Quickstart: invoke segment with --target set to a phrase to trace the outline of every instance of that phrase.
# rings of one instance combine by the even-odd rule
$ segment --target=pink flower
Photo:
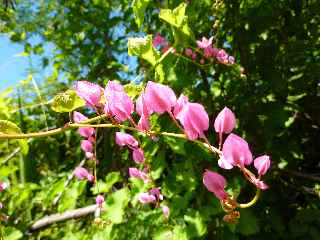
[[[138,197],[139,202],[143,204],[155,202],[156,200],[155,196],[152,195],[147,193],[140,193]]]
[[[112,92],[107,99],[108,108],[107,106],[108,112],[105,114],[109,114],[115,117],[115,118],[118,122],[122,122],[126,120],[131,118],[131,115],[134,109],[133,101],[131,99],[125,92]]]
[[[84,128],[79,128],[78,131],[79,134],[84,137],[87,138],[91,137],[94,133],[95,132],[94,128],[88,127],[82,127]]]
[[[170,112],[172,107],[176,104],[176,98],[175,94],[171,88],[165,85],[164,85],[150,81],[148,81],[145,91],[145,101],[148,106],[149,109],[160,114],[164,113],[165,111]]]
[[[90,182],[95,182],[95,178],[92,174],[88,174],[87,176],[87,180]]]
[[[8,188],[9,184],[8,186],[8,183],[4,182],[0,182],[0,192],[1,192]]]
[[[86,158],[91,159],[95,156],[94,155],[92,152],[85,152],[85,154]]]
[[[226,50],[220,49],[222,50],[219,50],[216,56],[217,59],[220,63],[224,64],[228,64],[228,60],[229,56],[225,51]]]
[[[145,93],[142,92],[138,98],[137,97],[136,104],[136,111],[139,115],[140,116],[144,115],[148,117],[149,116],[152,114],[152,108],[151,110],[145,100]]]
[[[170,214],[170,210],[168,206],[164,205],[162,207],[162,211],[165,218],[168,219]]]
[[[268,155],[264,155],[259,157],[255,159],[254,160],[254,165],[258,172],[258,173],[260,176],[265,174],[269,168],[271,163],[270,158]]]
[[[200,48],[205,49],[212,46],[213,37],[212,37],[208,39],[206,37],[202,37],[202,40],[201,41],[197,40],[196,43],[197,41],[197,46]]]
[[[150,128],[150,123],[148,117],[146,117],[143,113],[143,116],[142,114],[138,123],[138,128],[143,131],[148,131]]]
[[[84,115],[79,112],[75,111],[74,110],[73,117],[73,121],[76,123],[80,123],[87,120],[88,118]]]
[[[96,198],[96,203],[100,208],[102,205],[105,201],[104,197],[102,195],[98,195]]]
[[[228,59],[228,63],[230,64],[234,64],[235,62],[235,58],[233,56],[229,56]]]
[[[209,118],[207,113],[202,105],[197,103],[186,103],[182,109],[177,115],[177,119],[180,121],[184,128],[185,132],[187,136],[190,140],[194,140],[198,138],[199,137],[203,137],[204,135],[204,131],[208,130],[209,126]]]
[[[115,81],[108,81],[106,88],[104,93],[105,93],[106,98],[113,92],[124,92],[124,90],[123,86]]]
[[[82,167],[76,167],[75,171],[74,169],[74,174],[77,179],[82,180],[86,178],[87,178],[87,177],[89,173],[90,172],[86,171],[88,170]]]
[[[228,194],[226,193],[224,189],[226,186],[226,182],[225,178],[221,175],[219,174],[206,169],[205,173],[203,175],[203,183],[209,191],[215,194],[215,196],[221,200],[227,199],[228,198]]]
[[[153,188],[149,190],[149,193],[155,196],[157,200],[163,200],[163,196],[160,191],[160,188]]]
[[[85,152],[91,152],[93,151],[93,147],[92,143],[88,140],[82,140],[81,143],[81,149]]]
[[[230,169],[234,166],[243,167],[247,165],[251,164],[252,160],[253,160],[251,151],[250,150],[248,144],[245,140],[240,137],[236,135],[231,133],[224,142],[222,150],[223,153],[221,158],[220,158],[218,162],[219,166],[226,169]]]
[[[147,173],[144,172],[139,170],[136,168],[129,168],[129,176],[133,178],[136,178],[141,179],[146,183],[150,182],[150,178],[148,177]]]
[[[218,115],[215,120],[214,125],[215,131],[218,133],[230,133],[234,128],[236,123],[236,119],[234,114],[229,108],[225,107]]]
[[[144,157],[144,153],[142,149],[140,148],[135,148],[132,153],[133,155],[133,159],[135,162],[139,164],[139,163],[143,163],[145,159]]]
[[[154,37],[153,42],[153,46],[156,47],[163,45],[167,45],[168,44],[165,38],[159,34],[158,34]]]
[[[102,91],[100,86],[96,84],[86,81],[77,81],[74,87],[78,96],[85,100],[87,105],[92,106],[92,107],[97,105],[99,104]]]
[[[179,113],[180,113],[183,108],[189,101],[188,102],[188,97],[183,95],[184,94],[181,94],[178,99],[175,106],[174,107],[173,114],[175,118],[177,118]]]
[[[131,135],[126,133],[120,132],[116,132],[116,138],[115,136],[116,143],[117,145],[122,146],[129,146],[133,148],[137,148],[138,146],[138,141]]]

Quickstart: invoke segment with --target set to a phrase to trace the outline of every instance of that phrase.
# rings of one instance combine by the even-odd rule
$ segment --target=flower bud
[[[136,163],[140,164],[138,163],[143,163],[145,159],[144,157],[144,153],[142,149],[140,148],[135,148],[133,151],[133,159]]]
[[[138,197],[139,202],[143,204],[149,203],[156,202],[156,197],[148,193],[140,193]]]
[[[234,114],[229,108],[225,107],[217,116],[214,123],[214,127],[216,132],[219,133],[230,133],[235,127],[236,123],[236,119]]]
[[[102,205],[105,201],[104,197],[102,195],[98,195],[96,198],[96,203],[100,208]]]
[[[168,219],[170,214],[170,210],[168,206],[164,205],[162,207],[162,211],[165,218]]]
[[[116,143],[117,145],[122,146],[127,146],[125,145],[135,148],[139,147],[138,146],[138,141],[131,135],[126,133],[120,132],[116,132],[116,138],[115,136]]]
[[[224,189],[226,186],[226,182],[225,178],[221,175],[217,173],[208,170],[207,169],[203,175],[203,183],[209,191],[215,194],[215,196],[221,200],[227,199],[228,195],[225,191]]]
[[[259,157],[254,160],[254,165],[258,172],[258,173],[260,176],[265,174],[269,168],[271,164],[270,157],[268,155],[264,155]]]

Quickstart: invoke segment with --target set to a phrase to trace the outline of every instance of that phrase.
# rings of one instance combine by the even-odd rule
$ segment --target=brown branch
[[[53,214],[45,217],[37,221],[30,227],[30,231],[33,232],[48,226],[54,223],[64,221],[71,219],[82,217],[95,212],[99,207],[96,204],[85,207],[72,210],[71,210],[61,213]]]
[[[307,173],[298,172],[293,170],[281,170],[281,172],[288,174],[286,175],[291,175],[297,177],[303,178],[315,181],[319,181],[320,183],[320,177],[314,176]]]

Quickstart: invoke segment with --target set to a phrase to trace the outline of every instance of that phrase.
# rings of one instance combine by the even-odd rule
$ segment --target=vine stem
[[[99,116],[94,118],[86,120],[82,123],[68,123],[64,126],[59,128],[47,131],[41,132],[37,132],[21,134],[6,134],[0,133],[0,139],[18,139],[35,138],[46,137],[62,133],[66,131],[71,129],[84,127],[103,128],[118,128],[133,131],[137,131],[142,133],[148,136],[148,134],[140,130],[133,127],[117,124],[117,125],[109,123],[103,124],[88,124],[96,121],[106,117],[104,116]],[[182,134],[166,132],[160,132],[150,131],[147,133],[154,135],[159,135],[178,138],[189,140],[186,135]],[[203,142],[198,140],[190,140],[200,145],[201,145],[207,149],[221,155],[221,151],[208,143]]]
[[[243,208],[247,208],[252,206],[256,203],[259,198],[261,191],[261,190],[257,188],[257,189],[256,193],[254,197],[250,202],[246,203],[238,204],[238,207]]]

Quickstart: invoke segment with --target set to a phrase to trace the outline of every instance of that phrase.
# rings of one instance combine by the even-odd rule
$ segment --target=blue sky
[[[24,79],[27,75],[27,69],[29,65],[29,61],[28,57],[24,57],[18,56],[23,51],[24,47],[20,44],[12,43],[8,37],[4,35],[0,35],[0,91],[10,86],[15,86],[19,81]]]

